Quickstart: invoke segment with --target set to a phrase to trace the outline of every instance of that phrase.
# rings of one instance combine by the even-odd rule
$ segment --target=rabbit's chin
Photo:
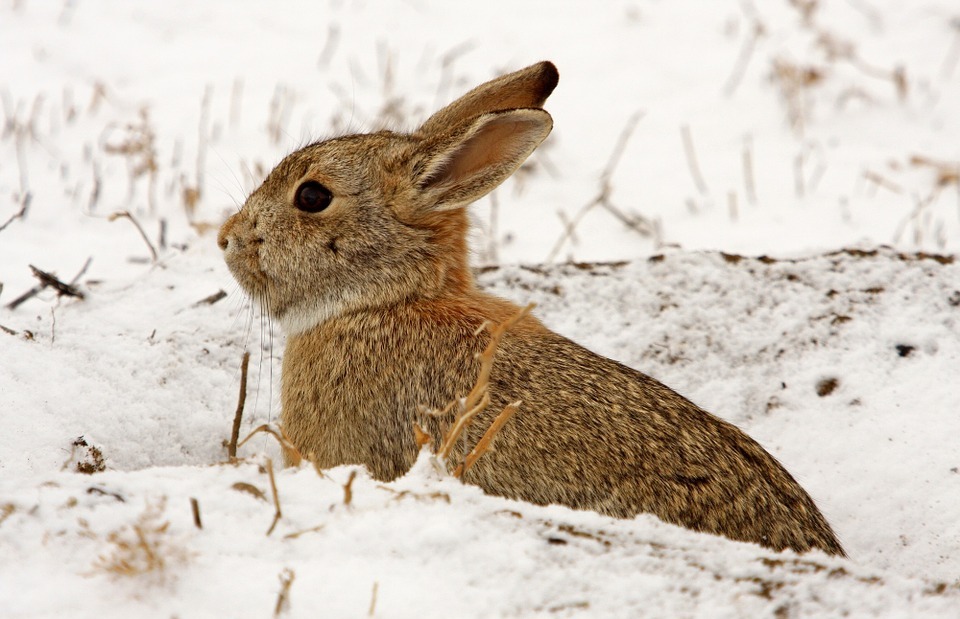
[[[306,332],[325,322],[342,314],[350,309],[350,304],[344,299],[326,298],[328,299],[319,299],[294,305],[288,308],[280,314],[274,317],[287,336],[295,335]]]

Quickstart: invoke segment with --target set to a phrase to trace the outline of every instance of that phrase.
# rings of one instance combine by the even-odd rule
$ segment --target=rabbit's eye
[[[320,212],[329,206],[332,200],[333,195],[328,189],[321,184],[315,181],[307,181],[300,185],[296,193],[294,203],[297,209],[305,212],[314,213]]]

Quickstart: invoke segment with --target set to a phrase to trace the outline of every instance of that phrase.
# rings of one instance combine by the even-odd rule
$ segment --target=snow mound
[[[86,285],[86,301],[35,299],[2,320],[14,334],[0,333],[8,361],[0,381],[7,408],[0,460],[0,602],[9,616],[266,616],[282,596],[291,616],[425,616],[953,616],[960,601],[960,478],[954,437],[960,433],[952,371],[960,360],[960,267],[949,257],[880,250],[847,250],[806,259],[776,260],[715,253],[672,253],[634,262],[484,269],[477,273],[483,287],[521,303],[538,302],[537,314],[550,326],[596,350],[650,373],[751,434],[787,466],[821,506],[850,553],[850,560],[780,553],[674,527],[647,515],[624,521],[554,506],[540,507],[484,495],[477,489],[437,475],[424,457],[404,478],[382,485],[358,470],[347,505],[344,487],[356,467],[342,467],[320,474],[308,467],[276,471],[281,517],[268,537],[275,510],[264,464],[277,448],[259,438],[241,449],[242,465],[221,465],[237,395],[239,361],[248,336],[242,319],[250,313],[236,302],[200,303],[227,280],[222,266],[208,267],[210,247],[198,246],[170,256],[131,285]],[[278,335],[251,367],[250,413],[244,431],[271,418],[271,375],[283,341]],[[197,499],[203,529],[195,526],[189,499]],[[105,472],[78,475],[77,463]]]

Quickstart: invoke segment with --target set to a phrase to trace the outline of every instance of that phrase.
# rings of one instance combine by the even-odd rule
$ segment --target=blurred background
[[[555,61],[562,80],[546,106],[556,119],[554,133],[516,176],[473,208],[476,263],[619,260],[675,249],[714,249],[747,254],[806,255],[840,247],[890,245],[909,251],[954,252],[960,247],[960,115],[960,8],[953,1],[835,0],[714,1],[508,2],[455,3],[420,0],[381,2],[323,0],[140,3],[120,0],[4,0],[0,6],[0,93],[3,115],[0,151],[0,278],[7,288],[0,301],[34,282],[27,264],[72,275],[92,256],[88,278],[134,277],[163,253],[201,244],[215,257],[214,230],[287,152],[324,137],[373,129],[414,130],[430,113],[481,81],[542,59]]]

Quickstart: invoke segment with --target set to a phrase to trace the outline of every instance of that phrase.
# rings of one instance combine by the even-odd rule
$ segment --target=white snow
[[[960,8],[948,0],[815,2],[809,23],[790,2],[481,2],[163,2],[9,0],[0,5],[0,227],[17,213],[29,191],[28,209],[0,232],[0,605],[3,617],[264,617],[273,614],[288,569],[286,616],[475,617],[720,617],[959,616],[960,597],[960,264],[952,262],[960,247]],[[280,470],[277,444],[260,435],[240,449],[241,464],[224,465],[244,349],[253,352],[243,434],[276,418],[283,336],[253,311],[223,265],[213,231],[284,154],[315,138],[376,128],[411,129],[438,107],[484,79],[543,59],[556,62],[562,80],[546,106],[556,120],[553,134],[517,177],[475,207],[474,257],[483,286],[520,304],[533,301],[547,325],[595,350],[646,372],[747,431],[777,457],[813,496],[844,543],[849,559],[775,552],[667,525],[648,515],[622,522],[586,512],[513,503],[435,474],[425,456],[405,478],[381,485],[359,470],[347,505],[343,487],[355,466],[318,473],[308,466]],[[815,70],[820,78],[798,92],[803,126],[791,126],[782,87],[771,76],[775,62]],[[12,310],[6,305],[37,283],[28,264],[70,281],[90,257],[77,300],[45,291]],[[608,204],[657,233],[641,235],[593,200],[623,129],[635,113],[643,113],[613,169]],[[268,537],[275,510],[264,466],[273,459],[282,516]],[[698,189],[681,138],[688,129],[705,188]],[[107,217],[129,210],[159,253],[156,263],[130,219]],[[106,470],[89,476],[76,471],[100,449]],[[760,31],[738,80],[738,57]],[[198,500],[203,529],[194,526],[189,499]],[[579,216],[573,235],[559,246],[566,222]],[[228,297],[213,304],[200,302],[222,289]],[[890,76],[901,67],[905,94]],[[234,488],[249,483],[266,498]],[[200,189],[191,208],[184,189]]]

